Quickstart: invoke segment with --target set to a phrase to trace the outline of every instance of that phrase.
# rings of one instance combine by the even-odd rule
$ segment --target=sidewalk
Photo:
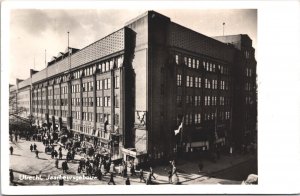
[[[215,163],[212,162],[208,160],[202,160],[203,166],[204,166],[200,174],[199,171],[198,166],[199,162],[196,161],[194,162],[184,160],[180,160],[177,162],[179,162],[176,166],[178,171],[179,181],[183,184],[189,184],[190,181],[194,180],[201,181],[200,178],[206,177],[213,174],[242,163],[247,161],[255,157],[255,155],[249,154],[243,155],[237,154],[235,154],[231,156],[226,155],[222,155],[220,159]],[[167,171],[164,166],[159,166],[154,168],[154,174],[156,178],[157,179],[153,181],[160,183],[158,184],[169,184],[167,175]]]

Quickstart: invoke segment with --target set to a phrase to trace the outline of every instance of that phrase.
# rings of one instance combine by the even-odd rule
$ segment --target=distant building
[[[149,11],[126,23],[125,27],[99,40],[80,50],[72,48],[60,53],[49,62],[47,68],[37,72],[31,70],[31,76],[26,80],[17,83],[16,88],[20,102],[30,110],[28,114],[34,115],[34,123],[40,126],[47,125],[54,130],[66,129],[71,131],[74,139],[80,141],[84,141],[88,145],[96,147],[99,153],[109,153],[113,158],[135,159],[139,162],[153,161],[171,157],[175,151],[191,152],[204,151],[229,145],[239,147],[255,138],[257,126],[256,62],[251,39],[246,35],[238,35],[217,37],[211,38],[175,23],[171,22],[170,18],[153,11]],[[175,136],[174,131],[183,123],[180,133]]]

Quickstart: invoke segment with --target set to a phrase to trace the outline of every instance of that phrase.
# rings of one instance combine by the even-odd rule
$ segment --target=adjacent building
[[[28,109],[24,115],[33,115],[35,124],[49,126],[53,130],[60,130],[64,129],[70,132],[74,140],[83,142],[87,145],[95,147],[99,153],[110,154],[113,159],[134,159],[139,162],[152,161],[168,158],[178,151],[185,152],[192,152],[212,150],[224,146],[240,146],[255,139],[257,130],[257,109],[256,62],[251,39],[246,35],[237,35],[216,37],[212,38],[172,22],[170,18],[153,11],[149,11],[126,23],[124,27],[82,49],[69,48],[51,59],[46,68],[40,71],[30,70],[30,78],[23,81],[18,81],[16,86],[10,87],[11,91],[17,93],[18,102]],[[182,127],[176,136],[173,131]]]

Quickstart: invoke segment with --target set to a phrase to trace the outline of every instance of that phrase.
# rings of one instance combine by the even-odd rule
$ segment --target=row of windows
[[[98,122],[103,123],[107,121],[108,124],[111,124],[111,121],[110,114],[96,113],[96,122]]]
[[[47,100],[33,100],[32,102],[33,106],[38,105],[50,105],[59,106],[63,106],[68,105],[68,99],[51,99]]]
[[[82,112],[82,120],[89,121],[93,121],[94,120],[93,117],[94,117],[92,112]]]
[[[203,68],[204,70],[212,72],[216,72],[217,70],[222,74],[229,74],[229,70],[228,67],[222,65],[218,65],[215,63],[208,61],[203,60],[202,62]],[[201,69],[200,62],[200,60],[196,58],[190,57],[188,57],[184,56],[183,58],[184,64],[190,68],[199,69]],[[175,60],[176,64],[179,64],[180,58],[180,57],[177,53],[175,56]]]
[[[112,70],[114,67],[115,64],[118,68],[122,66],[123,60],[123,56],[119,56],[119,57],[113,59],[107,60],[95,66],[95,65],[90,66],[83,69],[84,70],[79,70],[72,72],[74,79],[79,79],[81,76],[83,72],[84,76],[90,76],[94,74],[96,70],[97,66],[100,72],[101,73],[106,72]]]
[[[194,104],[194,106],[200,106],[201,104],[201,96],[199,95],[194,96],[194,98],[190,95],[187,95],[185,100],[187,105],[193,105],[193,102]],[[217,105],[217,96],[205,96],[204,99],[204,105],[207,106],[213,106]],[[229,105],[230,103],[230,98],[228,97],[220,96],[219,99],[219,105]],[[178,94],[176,100],[177,106],[181,107],[182,105],[182,96]],[[194,102],[192,101],[194,100]]]
[[[99,80],[96,82],[96,86],[97,90],[106,89],[110,89],[111,87],[111,80],[109,77],[108,79],[100,80]],[[87,82],[82,84],[82,90],[83,92],[88,91],[93,91],[94,84],[92,80],[91,82]],[[76,85],[72,85],[71,90],[72,93],[75,93],[80,92],[80,85],[78,84],[74,84]],[[120,85],[119,78],[119,76],[117,76],[113,79],[115,79],[115,88],[118,89]],[[68,88],[69,87],[65,86],[61,88],[61,94],[68,94]],[[60,88],[55,88],[54,91],[54,95],[58,95],[60,94],[59,89]],[[48,95],[51,96],[52,96],[53,89],[48,89]],[[39,94],[37,92],[33,92],[32,96],[35,97]],[[43,97],[43,94],[42,95]]]
[[[61,94],[68,94],[68,86],[63,86],[65,87],[61,87]]]
[[[185,115],[185,121],[184,121],[186,125],[199,124],[201,123],[201,114],[199,113],[194,114],[190,113]],[[230,119],[230,112],[228,111],[225,112],[221,111],[223,112],[219,112],[219,119],[217,120],[226,120]],[[212,113],[205,113],[204,115],[204,119],[205,121],[210,120],[215,120],[216,118],[216,113],[214,112],[210,112]],[[180,119],[179,117],[178,119]],[[194,119],[193,117],[194,116]]]
[[[89,81],[91,82],[82,83],[82,90],[83,92],[88,91],[93,91],[94,84],[93,81]]]
[[[186,87],[191,87],[195,86],[197,88],[201,88],[201,77],[198,77],[186,76]],[[205,88],[210,89],[218,89],[218,80],[214,79],[210,80],[210,79],[205,78]],[[228,90],[229,88],[229,83],[224,80],[221,80],[219,84],[220,89],[223,90]],[[182,76],[181,74],[177,74],[177,86],[181,86],[182,84]]]

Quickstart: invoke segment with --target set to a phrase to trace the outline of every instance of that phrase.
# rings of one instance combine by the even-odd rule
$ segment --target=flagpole
[[[182,119],[182,125],[180,133],[180,146],[182,147],[183,146],[182,143],[182,136],[183,130],[184,120],[184,116]]]

